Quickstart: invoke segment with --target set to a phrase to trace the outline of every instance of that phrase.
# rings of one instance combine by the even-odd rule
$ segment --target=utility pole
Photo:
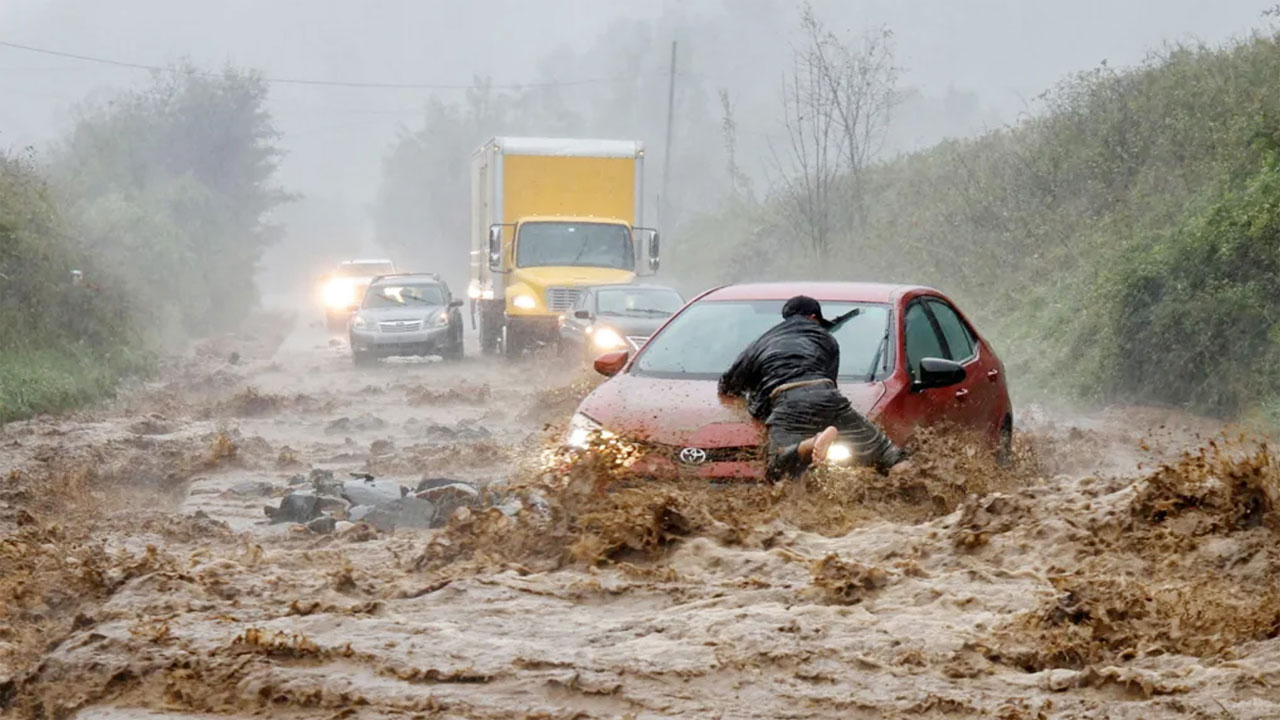
[[[665,146],[664,147],[664,160],[659,205],[658,228],[665,231],[664,221],[667,217],[669,172],[672,153],[672,133],[674,98],[674,86],[676,73],[677,43],[673,40],[671,47],[671,52]]]

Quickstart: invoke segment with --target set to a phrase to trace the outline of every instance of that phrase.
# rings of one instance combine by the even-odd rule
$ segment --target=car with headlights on
[[[326,326],[332,333],[346,328],[349,319],[360,303],[368,286],[375,277],[394,274],[397,270],[391,260],[384,259],[359,259],[340,262],[336,269],[322,277],[321,299],[325,310]]]
[[[446,359],[460,359],[463,355],[463,324],[460,309],[463,301],[453,298],[447,284],[436,274],[399,274],[377,277],[372,280],[350,322],[349,340],[353,361],[357,366],[369,365],[384,357],[438,355]]]
[[[639,349],[623,348],[602,355],[595,360],[595,370],[609,377],[581,402],[566,435],[566,446],[584,448],[604,438],[634,448],[631,470],[642,474],[689,473],[711,478],[763,478],[764,426],[750,417],[741,402],[718,396],[716,381],[748,344],[781,320],[780,311],[787,298],[803,294],[820,300],[826,317],[836,317],[856,309],[860,311],[833,333],[840,346],[839,387],[856,409],[881,426],[897,444],[907,443],[918,427],[945,424],[975,433],[1000,455],[1008,454],[1012,436],[1013,416],[1002,364],[990,344],[951,300],[932,288],[906,285],[796,282],[730,285],[707,291],[684,306]],[[837,442],[829,458],[847,462],[850,450]]]
[[[585,287],[579,294],[572,307],[561,316],[559,323],[559,343],[562,351],[579,355],[590,361],[602,353],[622,349],[637,351],[664,322],[684,305],[684,298],[675,290],[666,286],[647,284],[614,284]]]

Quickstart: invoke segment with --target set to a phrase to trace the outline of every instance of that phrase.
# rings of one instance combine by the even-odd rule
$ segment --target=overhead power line
[[[448,90],[478,89],[482,88],[511,89],[569,86],[619,82],[633,80],[634,76],[517,83],[425,83],[369,82],[263,76],[262,80],[268,84],[383,89]],[[30,46],[0,40],[0,46],[40,54],[129,69],[157,72],[174,72],[175,68],[110,59]],[[211,75],[215,73],[196,71],[200,74]]]

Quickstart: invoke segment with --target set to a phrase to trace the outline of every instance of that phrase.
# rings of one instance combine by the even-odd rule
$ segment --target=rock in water
[[[418,492],[415,497],[431,501],[436,506],[438,516],[443,520],[452,515],[455,510],[461,507],[474,507],[479,505],[480,498],[478,490],[470,484],[459,482],[454,482],[444,485],[437,485]]]
[[[309,530],[318,534],[330,534],[336,529],[337,521],[335,518],[326,515],[317,518],[307,523],[306,526]]]
[[[317,496],[304,491],[287,495],[282,499],[279,507],[271,517],[271,524],[290,522],[297,523],[307,523],[320,515]]]
[[[434,527],[437,514],[435,505],[428,500],[410,496],[398,500],[392,503],[374,508],[363,516],[363,520],[382,532],[390,532],[396,529],[425,529]]]
[[[353,505],[363,505],[380,506],[400,500],[405,494],[403,487],[398,483],[387,480],[375,480],[371,482],[363,480],[353,480],[343,483],[341,495]]]

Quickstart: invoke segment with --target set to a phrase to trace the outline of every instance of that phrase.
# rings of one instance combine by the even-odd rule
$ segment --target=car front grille
[[[548,308],[555,311],[562,311],[567,310],[573,306],[580,295],[581,290],[570,287],[552,287],[547,290],[546,295],[546,303]]]
[[[720,462],[754,462],[762,460],[764,456],[762,448],[758,446],[740,446],[736,447],[704,448],[706,459],[700,464]],[[686,464],[681,460],[680,456],[685,447],[646,442],[635,443],[637,447],[643,454],[658,456],[679,464]]]
[[[381,332],[387,333],[408,332],[417,331],[422,329],[422,321],[386,321],[377,323]]]

